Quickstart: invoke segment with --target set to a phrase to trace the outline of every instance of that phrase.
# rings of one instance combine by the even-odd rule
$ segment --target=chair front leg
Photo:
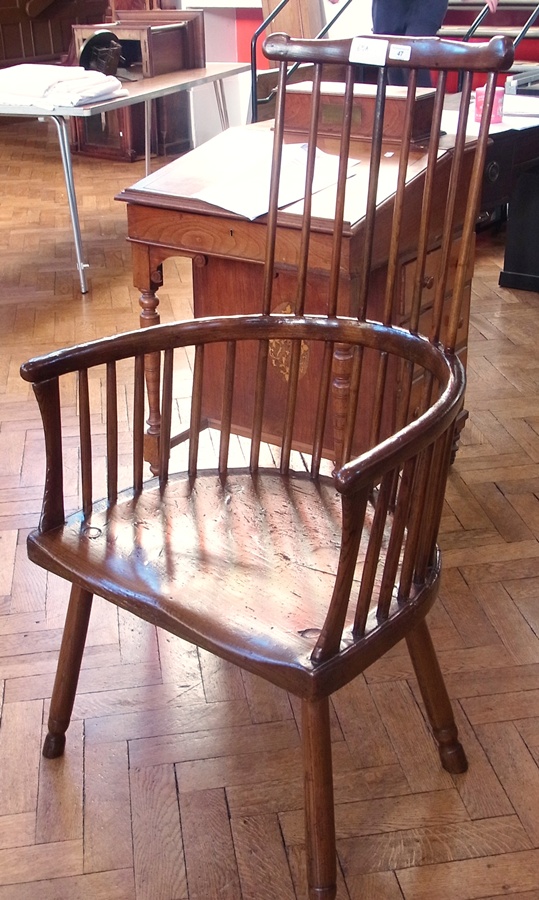
[[[308,885],[310,900],[334,900],[336,893],[336,858],[332,758],[329,717],[329,698],[325,697],[320,700],[302,700],[302,732],[304,771],[305,817],[305,829]]]
[[[48,721],[48,732],[43,745],[43,756],[51,759],[62,755],[65,747],[65,733],[69,725],[75,698],[94,594],[74,584],[72,585],[58,662]]]

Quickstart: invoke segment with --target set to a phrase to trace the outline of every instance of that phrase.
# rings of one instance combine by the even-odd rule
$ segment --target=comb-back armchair
[[[438,592],[441,568],[437,539],[455,423],[463,404],[465,375],[454,349],[477,209],[496,71],[510,63],[511,44],[501,37],[486,45],[453,45],[433,39],[370,39],[381,59],[369,175],[366,240],[359,266],[357,317],[337,317],[335,305],[339,279],[342,226],[345,213],[356,63],[348,62],[351,41],[303,41],[272,35],[265,50],[280,66],[264,286],[257,314],[199,319],[152,327],[53,352],[23,364],[22,375],[33,387],[42,413],[46,448],[46,479],[41,521],[27,540],[32,561],[70,582],[72,587],[43,753],[50,758],[63,754],[94,594],[296,695],[301,701],[305,796],[307,876],[311,900],[332,900],[336,895],[336,854],[329,717],[331,696],[402,640],[406,641],[443,766],[451,773],[463,773],[467,764],[425,618]],[[383,118],[388,66],[399,64],[409,69],[406,129],[411,127],[418,66],[439,71],[425,174],[421,176],[421,225],[409,330],[393,325],[394,264],[407,216],[405,182],[410,142],[407,129],[397,150],[398,174],[391,210],[391,248],[383,322],[365,320],[377,221],[377,169],[384,147]],[[297,59],[314,65],[301,248],[294,267],[298,289],[289,313],[271,312],[279,230],[278,183],[284,135],[286,66]],[[346,71],[327,315],[304,314],[311,222],[311,197],[323,67],[338,62]],[[65,508],[62,381],[76,387],[80,433],[81,509]],[[159,477],[144,477],[145,373],[159,355],[162,373]],[[441,114],[447,73],[454,68],[464,71],[460,125],[450,149],[440,148]],[[426,335],[420,314],[428,241],[432,228],[443,229],[435,298]],[[473,72],[488,71],[483,124],[476,142],[465,139]],[[464,190],[469,200],[457,263],[450,268],[455,209]],[[443,204],[432,193],[438,159],[450,160]],[[265,418],[268,394],[278,390],[282,399],[278,420]],[[247,412],[251,425],[241,440],[235,435],[234,420]],[[184,440],[172,450],[170,437],[179,425]],[[220,414],[209,423],[205,410],[207,402]],[[298,415],[308,396],[312,415]],[[74,435],[65,435],[72,461]],[[217,396],[215,372],[221,373]]]

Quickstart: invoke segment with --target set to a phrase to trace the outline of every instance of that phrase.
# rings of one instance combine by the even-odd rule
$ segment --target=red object
[[[237,58],[239,62],[251,62],[251,43],[253,35],[263,21],[262,10],[255,9],[236,9]],[[257,69],[269,69],[269,63],[262,53],[262,45],[264,35],[261,35],[257,43],[256,61]]]

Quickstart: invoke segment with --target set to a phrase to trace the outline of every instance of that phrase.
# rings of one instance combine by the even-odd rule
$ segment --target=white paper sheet
[[[265,130],[231,128],[170,165],[165,192],[206,202],[253,220],[268,212],[273,138],[273,131]],[[305,142],[283,145],[279,206],[283,207],[303,199],[307,156]],[[337,182],[338,157],[318,150],[315,166],[313,194]],[[139,185],[146,190],[159,191],[159,172],[143,180]],[[359,163],[355,160],[350,160],[349,173]],[[241,141],[236,137],[241,133]]]
[[[193,195],[197,199],[208,202],[244,216],[252,220],[266,213],[269,207],[270,177],[271,171],[271,147],[268,157],[246,160],[241,170],[231,177],[231,173],[225,170],[223,179],[210,187],[202,190]],[[307,158],[307,144],[284,144],[282,159],[278,206],[284,207],[303,198]],[[313,188],[313,194],[337,182],[338,157],[326,154],[319,150],[316,155]]]

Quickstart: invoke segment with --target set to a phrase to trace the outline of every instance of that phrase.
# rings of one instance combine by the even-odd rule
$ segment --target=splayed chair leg
[[[87,633],[92,604],[93,594],[73,584],[68,608],[51,702],[48,723],[48,733],[43,744],[43,755],[47,758],[55,758],[63,754],[66,740],[65,733],[69,725],[77,688],[80,669]]]
[[[332,760],[329,718],[329,700],[326,696],[320,700],[302,700],[302,728],[304,767],[307,872],[309,889],[309,900],[334,900],[336,893],[336,860]]]
[[[421,621],[406,638],[408,647],[427,713],[438,747],[440,758],[444,769],[453,774],[461,774],[467,770],[468,764],[464,750],[458,738],[458,733],[451,704],[428,627],[425,621]]]

